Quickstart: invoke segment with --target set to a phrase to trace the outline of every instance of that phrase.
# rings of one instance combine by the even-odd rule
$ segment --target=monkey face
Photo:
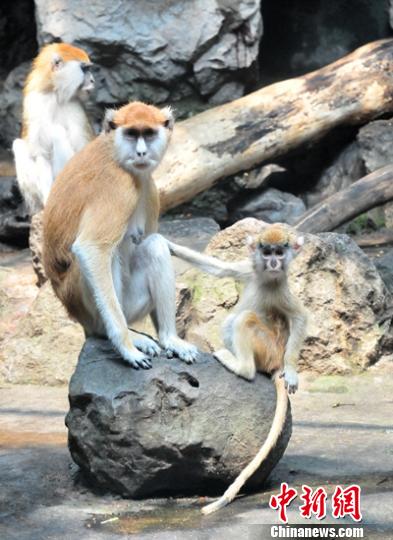
[[[135,127],[126,127],[117,129],[115,140],[121,165],[132,173],[137,174],[146,171],[151,171],[158,165],[167,146],[167,136],[163,127],[142,127],[139,129]]]
[[[292,258],[292,251],[289,246],[289,244],[270,244],[259,242],[256,247],[254,258],[254,262],[259,273],[264,275],[265,278],[274,280],[279,279],[285,274],[289,263]]]
[[[173,124],[172,114],[169,108],[161,110],[146,104],[135,102],[116,111],[107,111],[103,127],[105,132],[115,131],[114,140],[117,159],[120,165],[129,172],[138,176],[144,173],[152,171],[160,162],[168,144]]]
[[[63,61],[60,57],[53,59],[53,74],[54,86],[61,100],[65,101],[69,101],[74,98],[85,99],[94,88],[95,81],[91,71],[92,64],[90,62],[86,62],[75,60]]]
[[[284,279],[290,263],[300,249],[304,242],[303,236],[296,237],[286,226],[277,223],[267,226],[262,232],[256,240],[250,239],[248,242],[251,247],[254,267],[257,273],[265,282],[274,281],[278,281]]]

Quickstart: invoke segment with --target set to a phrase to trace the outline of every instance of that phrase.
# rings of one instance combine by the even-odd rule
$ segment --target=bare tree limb
[[[263,163],[270,162],[307,142],[315,140],[340,124],[361,124],[393,109],[393,39],[388,39],[367,44],[345,57],[321,69],[301,77],[276,83],[232,102],[209,110],[177,124],[169,150],[156,175],[158,185],[160,189],[163,211],[189,200],[221,179]]]
[[[314,233],[334,230],[337,227],[364,212],[372,208],[387,202],[393,199],[393,165],[388,165],[371,173],[342,190],[329,197],[306,213],[302,217],[294,226],[299,230],[305,232]]]

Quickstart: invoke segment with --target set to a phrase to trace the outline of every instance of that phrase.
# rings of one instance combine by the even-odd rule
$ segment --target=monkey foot
[[[194,346],[183,340],[177,336],[172,336],[162,341],[162,345],[165,350],[166,354],[169,358],[176,356],[180,359],[190,364],[194,362],[198,354],[198,349]]]

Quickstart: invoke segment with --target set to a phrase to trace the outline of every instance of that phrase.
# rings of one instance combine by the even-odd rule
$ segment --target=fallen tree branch
[[[393,244],[393,229],[385,229],[377,232],[359,236],[354,236],[353,238],[357,244],[361,247],[373,247],[382,246],[390,244]]]
[[[303,216],[294,226],[299,230],[304,232],[313,233],[331,231],[349,220],[370,209],[385,203],[393,199],[393,165],[388,165],[371,173],[355,182],[345,189],[338,192],[324,200],[324,201],[307,212]]]
[[[161,195],[161,206],[164,211],[191,199],[197,194],[209,188],[218,180],[248,169],[281,156],[307,142],[317,139],[340,124],[361,124],[393,109],[392,77],[393,69],[393,39],[388,39],[367,44],[345,57],[321,69],[304,76],[271,85],[230,103],[211,109],[179,123],[175,128],[172,142],[166,156],[158,170],[156,176]]]

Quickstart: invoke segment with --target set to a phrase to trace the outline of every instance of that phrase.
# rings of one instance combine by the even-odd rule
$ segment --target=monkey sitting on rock
[[[275,415],[268,437],[255,457],[244,469],[220,499],[203,508],[202,512],[206,514],[216,511],[232,501],[243,485],[261,465],[275,445],[282,430],[286,417],[288,402],[287,393],[293,393],[298,389],[297,360],[306,335],[307,321],[306,311],[299,300],[289,291],[287,273],[289,264],[303,244],[304,238],[296,235],[283,225],[275,224],[266,227],[258,237],[251,242],[251,259],[235,262],[225,262],[178,245],[171,242],[167,242],[172,254],[218,277],[230,277],[245,282],[245,288],[236,307],[223,323],[223,340],[226,347],[213,354],[224,366],[238,375],[249,380],[254,379],[257,370],[272,375],[276,385],[277,395]]]
[[[44,234],[43,253],[44,268],[56,294],[72,317],[83,326],[86,336],[107,337],[124,360],[135,369],[152,367],[151,357],[158,355],[161,349],[155,341],[147,336],[136,334],[129,329],[130,325],[150,314],[157,330],[159,343],[169,356],[175,355],[185,362],[192,363],[198,354],[197,348],[177,336],[175,321],[175,278],[168,246],[164,238],[158,234],[159,195],[151,173],[161,161],[170,139],[174,121],[170,108],[159,109],[141,102],[132,102],[117,110],[107,110],[103,132],[70,160],[58,176],[51,190],[44,210],[43,229]]]

